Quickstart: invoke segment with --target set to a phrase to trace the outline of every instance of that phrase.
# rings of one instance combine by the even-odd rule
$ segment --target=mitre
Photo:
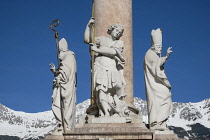
[[[162,45],[162,30],[159,28],[155,30],[153,29],[151,33],[152,39],[152,45]]]
[[[67,51],[68,49],[68,44],[66,40],[64,39],[66,38],[62,38],[59,42],[59,51]]]

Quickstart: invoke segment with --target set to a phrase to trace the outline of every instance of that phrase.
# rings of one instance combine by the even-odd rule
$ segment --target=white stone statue
[[[123,74],[124,67],[125,61],[123,53],[124,47],[124,43],[120,38],[123,34],[124,29],[122,25],[118,24],[114,24],[108,28],[107,33],[111,36],[107,37],[103,36],[95,37],[94,44],[91,44],[91,50],[95,52],[95,56],[93,72],[94,92],[96,99],[96,103],[99,110],[99,117],[103,117],[118,116],[122,117],[129,116],[129,112],[127,104],[124,100],[126,96],[124,89],[125,84],[125,80]],[[89,23],[88,23],[85,31],[84,38],[85,43],[90,44],[91,37],[90,30],[90,26],[94,23],[94,19],[90,19]]]
[[[172,110],[172,105],[171,94],[170,89],[171,91],[171,86],[168,80],[164,71],[164,65],[172,52],[171,49],[173,47],[169,47],[167,51],[167,55],[165,57],[161,57],[162,45],[162,30],[158,28],[157,30],[152,30],[151,34],[152,38],[152,46],[147,52],[145,56],[144,63],[145,85],[146,83],[146,93],[148,110],[149,124],[149,128],[152,129],[159,130],[163,131],[167,129],[166,125],[166,121]]]
[[[61,124],[64,124],[65,130],[73,130],[75,126],[76,100],[76,62],[74,53],[72,51],[68,50],[68,45],[65,39],[63,37],[59,42],[59,54],[58,56],[60,61],[59,64],[58,69],[56,69],[54,64],[52,63],[50,64],[51,68],[50,69],[54,75],[55,79],[53,81],[52,110],[56,119],[58,122],[58,126],[56,130],[55,130],[53,134],[58,134],[58,133],[62,134],[63,130],[63,125]],[[63,110],[61,110],[61,107],[62,105]],[[64,120],[64,123],[61,121]],[[62,115],[61,112],[61,111],[62,111]],[[63,115],[63,119],[62,118]]]

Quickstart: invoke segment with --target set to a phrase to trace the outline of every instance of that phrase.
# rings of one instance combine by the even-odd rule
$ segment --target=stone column
[[[126,101],[129,105],[133,106],[133,58],[132,37],[132,0],[94,0],[94,4],[95,22],[95,36],[110,36],[107,34],[107,30],[110,25],[118,23],[124,26],[124,32],[122,37],[120,38],[123,40],[124,44],[124,53],[126,62],[124,70],[124,75],[126,82],[125,92],[127,93]]]

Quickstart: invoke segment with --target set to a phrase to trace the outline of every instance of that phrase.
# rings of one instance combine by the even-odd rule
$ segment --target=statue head
[[[161,54],[162,48],[162,30],[159,28],[155,30],[152,30],[151,35],[152,41],[152,45],[151,49],[157,54]]]
[[[68,44],[66,40],[64,39],[66,38],[62,38],[59,42],[59,52],[63,52],[62,51],[64,52],[68,50]]]
[[[113,24],[115,25],[111,25],[108,29],[107,33],[117,40],[119,40],[122,35],[123,35],[124,29],[122,25],[120,24]]]
[[[62,38],[59,42],[59,58],[62,62],[66,54],[65,52],[69,51],[68,50],[68,45],[66,40],[64,39],[66,38]]]

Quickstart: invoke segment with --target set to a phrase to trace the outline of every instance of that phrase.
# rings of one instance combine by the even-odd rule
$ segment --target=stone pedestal
[[[131,124],[133,123],[127,124],[114,123],[110,124],[85,124],[84,126],[76,128],[74,131],[67,131],[64,135],[65,140],[79,139],[83,139],[83,140],[87,139],[96,140],[102,139],[106,140],[125,139],[140,139],[151,140],[153,136],[153,132],[146,129],[142,129],[139,124]]]
[[[146,127],[139,123],[103,123],[99,124],[91,124],[77,125],[74,131],[68,131],[62,135],[60,136],[53,135],[49,135],[44,139],[47,140],[88,140],[86,139],[93,140],[122,140],[120,139],[129,140],[133,140],[131,139],[140,140],[184,140],[186,139],[181,139],[177,137],[178,136],[173,133],[174,132],[169,130],[163,131],[156,131],[147,129]]]
[[[85,116],[79,116],[79,124],[76,125],[78,126],[82,126],[86,124],[91,124],[108,123],[112,124],[113,123],[122,123],[120,124],[125,123],[123,124],[135,123],[139,124],[140,127],[140,124],[143,128],[144,125],[142,120],[142,116],[136,115],[131,115],[128,117],[95,117],[95,115],[89,115]]]
[[[153,139],[156,140],[186,140],[184,139],[179,138],[175,133],[174,135],[174,132],[170,130],[166,130],[164,131],[155,131],[154,134]]]
[[[100,123],[124,123],[132,121],[128,118],[128,119],[125,117],[116,117],[118,118],[114,117],[97,117],[99,118],[94,118],[92,119],[92,123],[97,123],[95,124]]]

